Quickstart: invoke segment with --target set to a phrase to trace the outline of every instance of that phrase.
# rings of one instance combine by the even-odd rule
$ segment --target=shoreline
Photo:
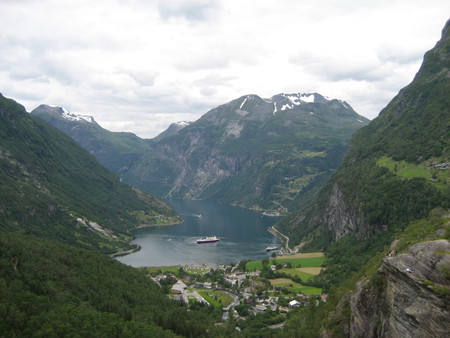
[[[289,247],[289,237],[285,235],[275,228],[275,226],[272,226],[267,229],[272,235],[273,235],[281,241],[283,246],[279,251],[278,251],[280,255],[287,254],[289,255],[293,253],[296,253],[296,251],[291,250]]]
[[[184,222],[184,220],[183,219],[178,222],[174,222],[165,224],[141,224],[129,230],[134,230],[151,227],[162,227],[174,225],[180,224]]]
[[[112,257],[112,258],[124,256],[129,254],[137,252],[141,250],[141,246],[138,245],[138,246],[129,250],[125,251],[119,251],[114,253],[109,256]]]
[[[130,232],[134,230],[146,228],[151,227],[162,227],[180,224],[184,222],[183,218],[178,222],[176,222],[164,224],[141,224],[129,230]],[[109,256],[113,258],[124,256],[140,251],[142,247],[138,245],[137,247],[126,251],[119,251],[114,253]],[[132,234],[131,237],[128,242],[131,243],[135,238]]]

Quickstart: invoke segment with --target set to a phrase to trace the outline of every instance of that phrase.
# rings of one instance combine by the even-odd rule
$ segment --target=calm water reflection
[[[142,266],[159,266],[185,264],[207,264],[211,265],[235,263],[243,259],[258,259],[270,256],[264,249],[270,245],[280,245],[279,241],[268,232],[267,228],[280,219],[279,217],[268,217],[253,211],[235,207],[223,205],[211,202],[177,200],[169,202],[177,212],[184,219],[183,223],[170,226],[145,228],[136,230],[134,234],[136,238],[134,242],[142,247],[140,251],[117,259],[126,264],[137,267]],[[195,240],[200,237],[217,235],[221,240],[215,243],[197,245]]]

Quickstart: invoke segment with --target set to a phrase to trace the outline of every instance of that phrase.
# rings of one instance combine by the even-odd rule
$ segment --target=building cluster
[[[282,287],[276,286],[272,286],[268,280],[260,277],[261,271],[245,272],[223,267],[216,270],[220,272],[221,277],[220,282],[205,281],[203,277],[199,279],[199,275],[189,274],[178,275],[176,281],[171,287],[169,293],[169,297],[183,302],[189,304],[193,301],[199,302],[203,304],[210,305],[200,294],[199,291],[204,290],[213,290],[225,292],[233,298],[233,302],[223,307],[224,315],[227,311],[225,318],[229,317],[227,312],[233,312],[236,318],[241,317],[233,307],[240,305],[246,306],[250,315],[272,311],[289,312],[298,307],[309,305],[310,296],[302,294],[290,292],[287,294],[282,293]],[[158,282],[170,276],[175,281],[175,275],[164,275],[160,274],[153,277],[154,281]],[[317,295],[314,301],[326,301],[326,295]],[[289,291],[289,286],[285,287]]]

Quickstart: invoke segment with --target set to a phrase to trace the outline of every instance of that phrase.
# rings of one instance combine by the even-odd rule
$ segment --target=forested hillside
[[[317,337],[323,335],[333,337],[349,336],[354,337],[446,337],[450,329],[448,321],[450,302],[449,294],[450,284],[449,228],[450,192],[450,20],[444,27],[441,40],[425,55],[423,63],[412,83],[403,89],[399,93],[374,121],[355,133],[341,167],[320,192],[316,202],[286,218],[276,226],[289,235],[293,245],[300,244],[301,250],[323,248],[328,258],[326,268],[314,282],[329,292],[327,304],[302,310],[286,327],[286,332],[303,337]]]
[[[192,337],[220,336],[222,334],[211,324],[214,314],[207,308],[188,311],[181,303],[171,301],[152,280],[141,271],[124,265],[108,257],[86,250],[26,235],[13,233],[7,234],[1,233],[0,241],[0,335],[7,337],[35,336],[40,337],[169,337],[181,336]]]
[[[40,119],[28,114],[23,107],[14,101],[0,96],[0,175],[2,183],[0,187],[0,230],[26,232],[42,237],[54,239],[86,248],[92,248],[110,253],[131,247],[128,241],[130,237],[129,230],[142,223],[175,222],[180,220],[167,204],[156,198],[133,189],[119,182],[115,174],[111,173],[98,163],[96,159],[67,136]]]
[[[59,107],[53,107],[46,105],[41,105],[31,112],[32,115],[40,117],[75,140],[78,144],[95,156],[99,162],[109,169],[120,174],[127,171],[139,158],[145,151],[151,141],[139,138],[134,133],[120,132],[112,132],[103,128],[90,116],[82,116],[70,113]]]
[[[442,38],[433,49],[426,53],[422,66],[411,84],[404,88],[370,124],[356,132],[351,141],[350,148],[340,168],[322,191],[316,203],[294,214],[278,225],[279,229],[289,234],[293,244],[303,243],[307,247],[324,247],[333,240],[338,240],[348,235],[354,236],[361,240],[380,235],[387,240],[392,233],[403,228],[411,221],[425,217],[434,207],[450,207],[450,79],[449,75],[450,63],[450,44],[449,23],[443,30]]]

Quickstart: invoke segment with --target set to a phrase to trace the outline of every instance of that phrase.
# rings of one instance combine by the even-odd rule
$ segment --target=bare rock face
[[[338,240],[346,235],[354,233],[362,233],[366,223],[362,214],[356,212],[353,207],[345,202],[345,197],[336,182],[333,187],[326,206],[326,210],[323,217],[323,223],[334,236],[334,240]]]
[[[385,258],[377,276],[371,280],[366,280],[359,283],[356,291],[352,296],[350,303],[352,314],[350,337],[448,337],[450,330],[450,283],[448,271],[450,267],[450,242],[446,240],[427,241],[412,246],[408,253]]]

